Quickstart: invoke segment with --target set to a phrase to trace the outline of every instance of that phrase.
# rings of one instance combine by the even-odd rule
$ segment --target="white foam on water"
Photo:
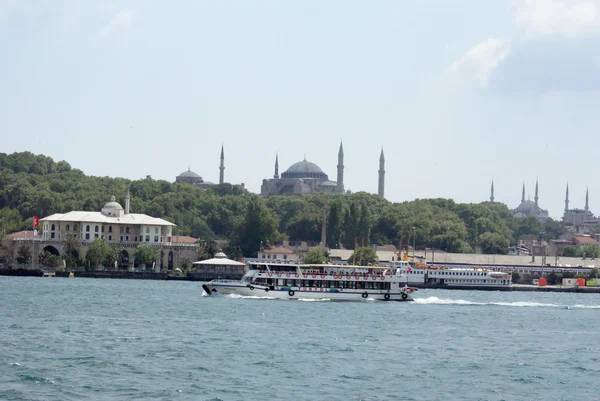
[[[240,299],[276,299],[275,297],[257,296],[245,296],[237,294],[227,294],[226,296],[227,298]]]
[[[463,305],[486,306],[524,307],[532,307],[555,308],[572,309],[570,308],[585,309],[600,309],[600,305],[575,305],[571,306],[558,304],[544,303],[529,301],[501,302],[480,302],[458,299],[446,299],[435,297],[430,297],[426,298],[415,298],[414,301],[417,304],[428,304],[451,305]]]

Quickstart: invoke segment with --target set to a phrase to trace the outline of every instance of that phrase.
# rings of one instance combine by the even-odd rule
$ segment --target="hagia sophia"
[[[305,159],[292,165],[279,176],[279,167],[278,156],[276,154],[273,178],[263,179],[261,187],[261,196],[299,194],[328,193],[337,193],[341,194],[348,193],[344,186],[344,158],[343,145],[341,142],[338,153],[337,176],[337,181],[331,181],[326,173],[316,164]],[[188,169],[176,177],[176,182],[185,182],[206,189],[215,184],[210,182],[205,182],[200,175]],[[384,198],[385,184],[385,161],[383,148],[380,154],[378,176],[378,195]],[[224,150],[222,146],[221,150],[219,184],[224,184]]]

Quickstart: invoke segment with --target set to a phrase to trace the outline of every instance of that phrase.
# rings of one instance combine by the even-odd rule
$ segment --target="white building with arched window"
[[[106,203],[100,212],[82,211],[73,211],[63,214],[56,214],[40,219],[42,226],[41,236],[43,240],[65,240],[70,234],[80,243],[92,242],[97,238],[104,238],[110,243],[141,243],[155,245],[172,242],[174,224],[163,219],[153,217],[143,214],[129,213],[129,194],[126,198],[125,209],[120,205],[113,196],[110,202]]]

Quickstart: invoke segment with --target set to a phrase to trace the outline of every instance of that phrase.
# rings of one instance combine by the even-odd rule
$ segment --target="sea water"
[[[474,400],[597,400],[600,381],[600,295],[590,294],[421,290],[415,294],[415,302],[358,301],[354,302],[300,301],[206,295],[198,282],[0,277],[0,400]]]

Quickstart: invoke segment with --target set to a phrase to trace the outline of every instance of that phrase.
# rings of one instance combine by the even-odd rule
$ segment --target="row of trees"
[[[123,205],[127,187],[131,192],[131,213],[143,213],[177,223],[176,234],[193,236],[202,240],[230,239],[230,254],[251,256],[259,250],[260,246],[283,240],[320,242],[323,217],[327,224],[326,244],[332,248],[355,248],[355,244],[398,244],[403,231],[403,244],[407,244],[410,227],[415,227],[412,237],[417,248],[432,247],[451,252],[463,252],[506,253],[509,246],[521,239],[553,239],[565,232],[561,223],[551,220],[542,225],[534,218],[514,219],[505,204],[486,202],[475,204],[459,204],[449,199],[418,199],[410,202],[392,203],[375,195],[362,192],[349,195],[320,194],[305,196],[272,196],[265,199],[250,193],[241,187],[228,184],[218,185],[206,190],[182,183],[173,183],[149,178],[132,181],[120,178],[96,177],[87,176],[65,162],[55,162],[50,158],[26,153],[0,154],[0,220],[3,228],[8,232],[31,228],[33,215],[44,216],[76,210],[99,210],[114,194]]]

